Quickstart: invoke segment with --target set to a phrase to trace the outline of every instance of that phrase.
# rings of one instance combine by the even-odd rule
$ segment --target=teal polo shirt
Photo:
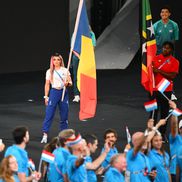
[[[171,133],[169,136],[170,153],[171,162],[170,163],[170,173],[175,175],[176,173],[176,155],[180,145],[181,147],[182,145],[182,136],[180,135],[179,134],[174,137],[172,137]]]
[[[116,154],[118,154],[118,151],[116,147],[112,148],[111,148],[109,152],[108,152],[106,157],[102,164],[100,165],[105,168],[109,165],[111,157]],[[105,150],[103,147],[101,152],[102,154],[104,150]]]
[[[87,171],[85,165],[85,164],[80,165],[82,166],[77,167],[76,168],[75,163],[78,158],[77,156],[71,155],[70,155],[67,160],[66,164],[67,168],[67,173],[68,177],[71,182],[87,182],[89,181],[87,177]]]
[[[89,180],[89,182],[97,182],[97,177],[94,170],[88,170],[87,168],[87,176]],[[86,163],[92,163],[92,159],[91,156],[87,156],[85,162]]]
[[[159,154],[155,149],[153,149],[149,152],[148,157],[150,162],[151,168],[155,167],[157,171],[157,175],[155,179],[155,181],[164,182],[169,182],[169,177],[168,173],[169,167],[169,157],[168,153],[165,152],[164,155]]]
[[[55,182],[53,181],[60,182],[64,182],[64,180],[63,175],[67,172],[65,171],[66,159],[64,157],[63,152],[63,148],[60,147],[56,149],[53,151],[54,157],[55,155],[55,159],[54,163],[49,164],[48,178],[50,182]]]
[[[163,23],[162,20],[160,20],[153,24],[155,35],[157,47],[157,54],[161,54],[162,52],[162,44],[166,41],[174,42],[175,41],[179,39],[179,28],[177,23],[169,19],[168,23],[166,24]]]
[[[11,145],[13,146],[8,147],[5,153],[5,157],[10,156],[8,155],[12,155],[16,158],[18,165],[18,173],[25,173],[27,177],[28,175],[29,177],[28,162],[28,155],[25,149],[23,149],[16,145]]]
[[[104,181],[102,182],[125,182],[124,175],[123,177],[122,173],[119,172],[116,168],[110,167],[106,173],[104,177]]]
[[[178,150],[176,159],[176,163],[179,168],[180,168],[180,182],[182,181],[182,145]]]
[[[130,174],[130,182],[150,182],[149,176],[144,174],[146,168],[149,173],[151,170],[150,164],[147,156],[143,154],[143,153],[139,151],[136,155],[134,155],[134,151],[133,148],[128,151],[126,156],[127,164],[127,170]]]

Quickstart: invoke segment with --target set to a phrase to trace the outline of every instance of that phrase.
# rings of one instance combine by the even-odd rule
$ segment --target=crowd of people
[[[170,118],[170,124],[169,143],[163,141],[162,136],[159,129],[166,124],[166,119],[160,119],[155,126],[154,123],[154,119],[150,118],[147,122],[146,130],[144,132],[138,131],[134,133],[131,138],[131,142],[128,142],[123,151],[119,151],[116,146],[118,138],[117,131],[111,128],[106,129],[103,135],[104,140],[104,144],[99,156],[95,156],[93,160],[93,155],[96,151],[98,147],[98,137],[91,133],[84,135],[73,129],[65,129],[59,132],[57,136],[53,137],[51,141],[44,145],[43,149],[54,155],[54,162],[44,161],[38,171],[35,171],[30,164],[28,154],[26,147],[29,142],[29,129],[25,126],[19,126],[14,129],[12,133],[14,144],[6,148],[0,167],[0,181],[4,182],[35,181],[40,181],[38,180],[53,182],[62,181],[79,182],[83,181],[87,182],[95,182],[99,179],[105,182],[117,182],[124,181],[129,182],[142,181],[165,181],[163,182],[172,181],[182,181],[182,124],[182,120],[178,123],[178,117],[172,115]],[[176,109],[177,105],[174,101],[170,100],[168,104],[171,109]],[[1,151],[5,148],[4,144],[0,143]]]

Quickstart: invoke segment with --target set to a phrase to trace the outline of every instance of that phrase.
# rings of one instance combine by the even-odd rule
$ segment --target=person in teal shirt
[[[179,29],[178,24],[169,18],[171,14],[171,11],[169,7],[167,6],[166,6],[162,8],[160,13],[161,19],[157,21],[157,22],[153,24],[156,41],[157,47],[157,54],[161,54],[162,52],[162,46],[164,42],[169,41],[173,43],[175,45],[174,43],[179,39]]]
[[[89,182],[97,182],[97,177],[95,171],[101,164],[105,159],[110,149],[109,145],[106,143],[105,142],[104,150],[101,155],[99,155],[93,162],[91,155],[95,153],[98,147],[98,141],[97,137],[93,134],[86,134],[83,138],[85,139],[87,150],[87,155],[85,161],[87,172],[87,176],[89,180]]]
[[[132,148],[128,151],[126,155],[127,163],[127,169],[125,179],[129,179],[130,181],[131,182],[141,182],[139,181],[146,182],[150,182],[150,176],[151,169],[148,157],[141,151],[142,147],[144,144],[146,139],[143,132],[135,132],[132,136],[132,140],[133,148]]]
[[[118,151],[115,145],[117,141],[117,134],[116,130],[115,130],[111,128],[107,129],[106,129],[104,133],[104,137],[105,143],[108,143],[110,147],[110,150],[107,155],[105,159],[101,165],[103,168],[107,168],[110,164],[110,161],[111,157],[118,153]],[[105,149],[103,146],[101,153],[103,153],[103,152]]]
[[[150,163],[151,168],[155,168],[157,172],[157,174],[155,180],[156,182],[160,181],[161,182],[169,182],[171,181],[171,177],[169,171],[169,163],[170,165],[169,157],[168,153],[163,150],[162,145],[162,136],[156,133],[152,139],[151,143],[152,149],[153,150],[149,151],[148,156]]]
[[[169,135],[170,154],[170,172],[172,180],[172,182],[175,182],[176,180],[176,159],[177,153],[179,149],[179,146],[182,146],[182,121],[181,119],[178,125],[178,117],[172,115],[170,119],[171,127],[170,126],[171,131]],[[177,108],[177,106],[175,102],[173,101],[169,101],[170,108],[173,109]]]
[[[2,159],[0,167],[0,182],[5,182],[10,181],[11,178],[11,182],[13,180],[15,182],[20,182],[20,181],[17,174],[18,168],[18,164],[15,157],[13,155],[9,155],[9,156]]]
[[[178,181],[182,182],[182,146],[180,146],[177,153],[176,160],[177,167],[176,168],[176,181]]]
[[[40,180],[41,176],[41,173],[36,171],[34,171],[31,173],[30,173],[28,168],[29,166],[28,162],[29,160],[27,151],[25,150],[26,146],[29,142],[29,132],[27,127],[23,126],[19,126],[15,128],[12,133],[15,143],[14,145],[8,147],[6,151],[5,152],[5,157],[12,155],[15,157],[18,164],[18,176],[20,180],[21,181],[25,181]]]
[[[53,152],[53,153],[55,157],[55,161],[49,165],[48,176],[48,181],[51,182],[63,182],[69,180],[67,179],[66,164],[67,160],[70,154],[69,150],[66,144],[66,140],[72,137],[75,137],[75,131],[72,129],[65,129],[60,132],[58,136],[58,148],[56,148]]]
[[[127,165],[126,161],[125,154],[118,154],[114,155],[111,159],[111,163],[110,161],[111,166],[109,168],[106,172],[104,178],[104,182],[124,182],[125,180],[123,175],[122,172],[126,170]]]

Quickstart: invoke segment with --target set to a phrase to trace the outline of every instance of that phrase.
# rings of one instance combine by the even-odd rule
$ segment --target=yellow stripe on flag
[[[77,74],[77,86],[80,92],[80,74],[83,74],[89,77],[96,79],[96,70],[95,59],[94,50],[93,46],[92,41],[91,39],[85,36],[82,36],[81,45],[81,51],[79,63]]]
[[[147,68],[143,63],[142,65],[142,70],[146,73],[148,74]]]
[[[147,15],[146,18],[147,21],[152,19],[152,16],[151,15]]]
[[[150,41],[147,41],[147,46],[150,46],[156,44],[156,40],[154,39]]]
[[[143,29],[142,34],[145,39],[147,38],[147,35],[145,31]]]

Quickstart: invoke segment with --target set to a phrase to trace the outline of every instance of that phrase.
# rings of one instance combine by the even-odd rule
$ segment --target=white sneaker
[[[173,93],[171,96],[171,100],[177,100],[177,98]]]
[[[73,98],[73,102],[79,102],[80,100],[80,96],[79,95],[75,95],[74,100]]]
[[[48,138],[47,134],[43,134],[43,136],[41,142],[42,143],[47,143],[47,138]]]

